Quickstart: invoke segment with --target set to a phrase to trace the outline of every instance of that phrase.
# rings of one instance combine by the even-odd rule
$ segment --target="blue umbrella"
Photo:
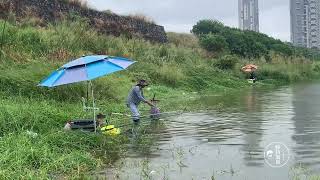
[[[119,71],[126,69],[127,67],[131,65],[135,62],[125,58],[102,55],[95,55],[93,56],[85,56],[70,62],[64,65],[50,75],[39,84],[39,86],[52,87],[68,84],[84,81],[90,81],[99,77]]]
[[[80,58],[70,62],[64,65],[60,68],[55,71],[40,83],[39,86],[52,87],[68,84],[85,81],[90,81],[99,77],[119,71],[123,70],[136,62],[126,58],[110,56],[102,55],[94,55],[90,56],[84,56]],[[91,108],[88,109],[93,109],[94,122],[95,130],[96,132],[96,121],[95,112],[97,109],[95,106],[93,88],[91,88],[92,96],[93,103]]]

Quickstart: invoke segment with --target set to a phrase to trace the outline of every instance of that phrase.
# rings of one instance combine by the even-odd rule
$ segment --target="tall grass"
[[[44,179],[49,177],[62,176],[71,176],[75,177],[83,175],[83,173],[97,169],[104,163],[111,162],[118,158],[118,152],[121,152],[122,143],[126,140],[122,138],[114,139],[98,135],[83,133],[66,133],[61,130],[66,120],[76,117],[86,117],[86,115],[80,111],[81,106],[76,104],[61,103],[56,101],[44,100],[38,101],[34,99],[24,97],[8,96],[2,95],[0,110],[0,122],[1,126],[0,153],[0,179],[18,179],[33,178]],[[37,135],[30,135],[27,131],[39,134]]]
[[[199,42],[198,38],[194,35],[193,34],[181,33],[169,32],[167,33],[168,41],[171,43],[175,44],[176,46],[192,48],[199,48]]]
[[[137,13],[135,14],[133,14],[129,15],[130,18],[139,20],[153,24],[155,24],[155,21],[150,17],[143,14]]]
[[[246,88],[250,86],[245,79],[245,75],[240,72],[240,67],[250,61],[246,60],[239,61],[233,69],[222,70],[215,66],[217,60],[206,53],[197,45],[193,37],[188,37],[184,40],[178,37],[170,37],[172,43],[164,44],[155,44],[139,39],[128,39],[124,37],[101,36],[83,20],[72,22],[62,22],[44,27],[33,27],[34,23],[10,24],[5,28],[3,42],[0,38],[3,45],[0,68],[0,179],[28,179],[67,178],[82,178],[91,172],[112,162],[120,156],[122,151],[126,150],[124,145],[127,141],[126,136],[111,137],[73,132],[69,134],[60,130],[66,121],[75,118],[86,118],[90,115],[81,111],[80,97],[86,97],[86,83],[82,83],[50,89],[37,87],[38,83],[51,72],[72,59],[89,54],[106,54],[118,56],[127,56],[138,62],[126,71],[116,73],[94,81],[97,102],[103,113],[126,111],[125,100],[127,93],[138,78],[148,78],[152,83],[151,89],[145,93],[148,98],[156,92],[157,98],[165,99],[163,108],[172,109],[174,103],[183,104],[175,98],[171,98],[168,96],[180,96],[184,93],[196,91],[202,92],[217,93],[227,90]],[[284,59],[280,57],[273,57],[272,63],[266,63],[261,60],[256,62],[259,66],[258,78],[262,80],[272,79],[276,81],[294,81],[304,79],[309,79],[320,73],[320,67],[317,63],[299,59]],[[113,120],[114,123],[124,123],[129,120]],[[27,132],[34,132],[38,134],[35,138]],[[3,27],[4,22],[0,20],[0,27]]]

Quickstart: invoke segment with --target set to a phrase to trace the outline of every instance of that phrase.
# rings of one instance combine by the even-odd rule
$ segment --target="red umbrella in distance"
[[[245,66],[240,69],[244,72],[246,72],[250,73],[256,71],[258,68],[259,67],[253,64],[249,64]]]

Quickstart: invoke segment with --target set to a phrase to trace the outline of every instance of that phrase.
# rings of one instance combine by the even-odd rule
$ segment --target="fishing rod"
[[[151,114],[147,115],[140,116],[140,120],[142,117],[142,119],[146,118],[150,119],[150,116],[157,115],[164,115],[168,114],[169,115],[173,115],[177,114],[180,115],[184,113],[190,113],[194,111],[187,111],[187,108],[182,109],[184,110],[176,111],[172,111],[160,113]],[[119,116],[124,116],[130,118],[132,118],[132,115],[123,113],[121,113],[114,112],[110,114],[110,116],[114,115]],[[216,109],[208,109],[204,110],[197,110],[193,112],[202,113],[206,113],[214,111]]]
[[[187,125],[194,125],[196,124],[183,122],[178,121],[162,119],[161,118],[157,120],[154,121],[164,121],[162,122],[168,121],[182,124]],[[150,116],[154,115],[165,114],[175,114],[180,115],[184,113],[183,111],[171,111],[173,112],[168,112],[156,114],[151,114]],[[117,127],[113,128],[111,128],[105,131],[109,131],[113,129],[118,128],[128,127],[134,125],[133,123],[128,123],[126,124],[118,125]],[[120,113],[111,113],[114,115],[124,116],[129,118],[133,117],[131,115]],[[147,116],[142,116],[141,115],[140,120],[151,120],[154,119]],[[143,121],[138,124],[141,125],[147,124],[150,122],[146,121]]]
[[[186,107],[184,108],[182,112],[178,111],[167,112],[161,113],[159,108],[157,108],[157,103],[160,101],[155,99],[156,95],[154,92],[153,97],[151,100],[152,103],[154,103],[154,105],[155,106],[151,107],[150,114],[148,115],[140,116],[140,118],[151,117],[149,118],[154,118],[160,116],[160,115],[169,114],[181,113],[182,114],[185,110],[186,112]],[[128,117],[132,117],[132,115],[121,113],[111,113],[110,116],[115,115],[125,116]]]
[[[140,120],[142,118],[149,118],[151,116],[161,115],[170,114],[181,114],[187,111],[182,110],[180,111],[174,111],[168,112],[158,113],[146,115],[140,116]],[[124,116],[131,118],[132,116],[132,115],[121,113],[111,113],[111,115]]]
[[[205,94],[198,94],[200,93],[194,94],[190,93],[188,94],[183,95],[169,96],[165,97],[161,97],[158,101],[166,101],[171,102],[172,99],[175,99],[175,101],[178,99],[180,101],[197,100],[195,99],[206,98],[221,97],[224,95],[222,94],[217,94],[213,95]],[[146,110],[142,109],[141,111],[148,111],[150,110]],[[126,101],[123,101],[123,103],[126,103]],[[193,95],[195,96],[192,96]]]
[[[151,114],[148,116],[149,115],[142,116],[141,115],[140,120],[152,120],[155,119],[149,116],[156,115],[160,115],[158,114]],[[127,114],[119,113],[112,113],[112,115],[116,115],[128,118],[128,120],[130,119],[131,121],[132,116]],[[162,115],[165,114],[178,115],[180,115],[184,112],[168,112],[166,113],[161,113]],[[132,125],[132,123],[129,123],[122,125],[116,127],[124,127]],[[107,121],[110,122],[111,118],[110,120]]]

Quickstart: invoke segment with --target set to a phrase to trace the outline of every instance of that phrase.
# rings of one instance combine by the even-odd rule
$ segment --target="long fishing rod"
[[[144,116],[142,116],[141,115],[140,120],[151,120],[154,119],[149,116],[156,115],[165,114],[180,115],[184,113],[184,111],[171,111],[173,112],[168,112],[162,113],[152,114]],[[119,128],[128,127],[134,125],[133,123],[128,123],[126,124],[118,125],[117,127],[108,129],[109,130],[105,130],[107,131],[114,130],[112,129]],[[132,116],[127,114],[121,113],[111,113],[111,115],[125,116],[126,117],[131,118]],[[188,125],[195,125],[195,124],[183,122],[171,120],[170,121],[170,122],[174,122]],[[147,121],[142,122],[144,121],[140,122],[139,125],[142,125],[150,123]],[[161,118],[157,120],[154,121],[168,121],[170,120],[161,119]]]
[[[165,115],[167,114],[168,115],[176,115],[176,114],[180,115],[184,113],[188,113],[193,111],[187,111],[187,108],[183,108],[185,109],[178,111],[174,111],[159,113],[152,114],[140,116],[140,119],[153,119],[149,116]],[[122,116],[122,117],[124,116],[130,118],[132,118],[132,115],[123,113],[118,113],[114,112],[110,114],[110,116],[114,115],[118,116]],[[215,109],[208,109],[204,110],[198,110],[194,112],[202,113],[209,112],[210,112],[214,110]]]
[[[140,119],[143,118],[149,118],[151,116],[163,115],[168,114],[181,114],[187,111],[183,110],[180,110],[182,111],[174,111],[168,112],[158,113],[152,114],[141,116],[140,115]],[[121,113],[111,113],[111,115],[115,115],[128,117],[131,118],[132,116],[132,115]]]
[[[177,99],[186,101],[189,100],[197,99],[202,98],[219,97],[223,96],[223,94],[217,94],[213,95],[207,94],[203,94],[195,93],[197,94],[189,93],[184,95],[180,95],[170,96],[162,97],[159,99],[157,100],[162,101],[167,101],[173,99]],[[148,110],[140,110],[143,111],[150,111]],[[125,103],[126,103],[126,101],[122,102]],[[195,96],[192,96],[193,95]]]

